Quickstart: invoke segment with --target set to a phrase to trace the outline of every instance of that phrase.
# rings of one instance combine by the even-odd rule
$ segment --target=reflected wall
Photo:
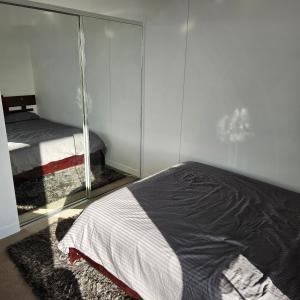
[[[142,26],[94,18],[83,17],[83,27],[85,39],[85,53],[86,67],[85,74],[87,94],[87,102],[88,120],[90,131],[90,148],[96,135],[100,136],[105,146],[105,162],[100,160],[94,150],[91,147],[91,174],[92,186],[94,190],[109,179],[119,178],[123,175],[140,177],[141,109],[141,105],[142,47]]]

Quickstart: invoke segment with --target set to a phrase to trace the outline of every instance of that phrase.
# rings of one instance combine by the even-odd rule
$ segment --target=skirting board
[[[19,223],[17,223],[13,224],[7,225],[1,228],[0,229],[0,239],[2,239],[16,233],[20,231],[20,228]]]
[[[128,166],[122,164],[115,161],[112,161],[107,159],[106,165],[107,163],[107,165],[122,171],[137,177],[140,177],[140,171],[132,168]]]

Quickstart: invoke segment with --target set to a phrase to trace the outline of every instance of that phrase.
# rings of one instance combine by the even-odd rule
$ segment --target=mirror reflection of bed
[[[68,125],[50,121],[41,117],[37,114],[35,95],[25,95],[23,96],[2,97],[2,102],[5,118],[9,149],[17,202],[18,213],[23,214],[38,209],[42,212],[44,207],[56,208],[64,204],[84,197],[85,189],[84,160],[84,149],[82,129]],[[105,156],[106,148],[101,138],[90,131],[90,147],[91,177],[93,189],[99,188],[125,177],[124,173],[105,165]]]

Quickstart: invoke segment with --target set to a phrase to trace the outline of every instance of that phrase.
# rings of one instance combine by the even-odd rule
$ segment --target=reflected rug
[[[15,180],[14,184],[16,196],[18,212],[20,214],[25,213],[61,199],[67,197],[71,200],[76,194],[76,193],[85,189],[84,182],[84,165],[80,165],[43,176],[25,180]],[[92,184],[92,188],[99,188],[113,182],[125,177],[124,174],[107,166],[99,166],[92,166],[92,172],[91,176]]]
[[[75,218],[68,218],[60,221],[51,225],[47,228],[7,248],[9,256],[21,273],[26,282],[31,286],[34,293],[39,299],[67,299],[82,300],[80,299],[127,300],[132,299],[107,278],[96,270],[83,260],[78,261],[71,265],[68,261],[67,255],[61,253],[57,247],[58,242],[60,241],[74,222]]]

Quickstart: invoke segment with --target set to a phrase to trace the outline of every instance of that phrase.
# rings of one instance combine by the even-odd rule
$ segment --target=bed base
[[[39,178],[44,176],[50,174],[72,167],[78,166],[84,164],[84,155],[76,155],[57,161],[51,162],[47,164],[19,174],[14,175],[14,181],[22,181],[31,179],[35,178]],[[91,169],[94,164],[99,164],[103,166],[105,165],[105,154],[100,150],[91,154],[90,158],[91,164]]]
[[[102,266],[91,259],[78,250],[74,248],[69,248],[69,260],[71,264],[81,259],[83,259],[88,262],[91,266],[97,270],[102,274],[108,278],[128,295],[137,300],[142,300],[141,296],[133,290],[130,288],[124,283],[113,275]]]

